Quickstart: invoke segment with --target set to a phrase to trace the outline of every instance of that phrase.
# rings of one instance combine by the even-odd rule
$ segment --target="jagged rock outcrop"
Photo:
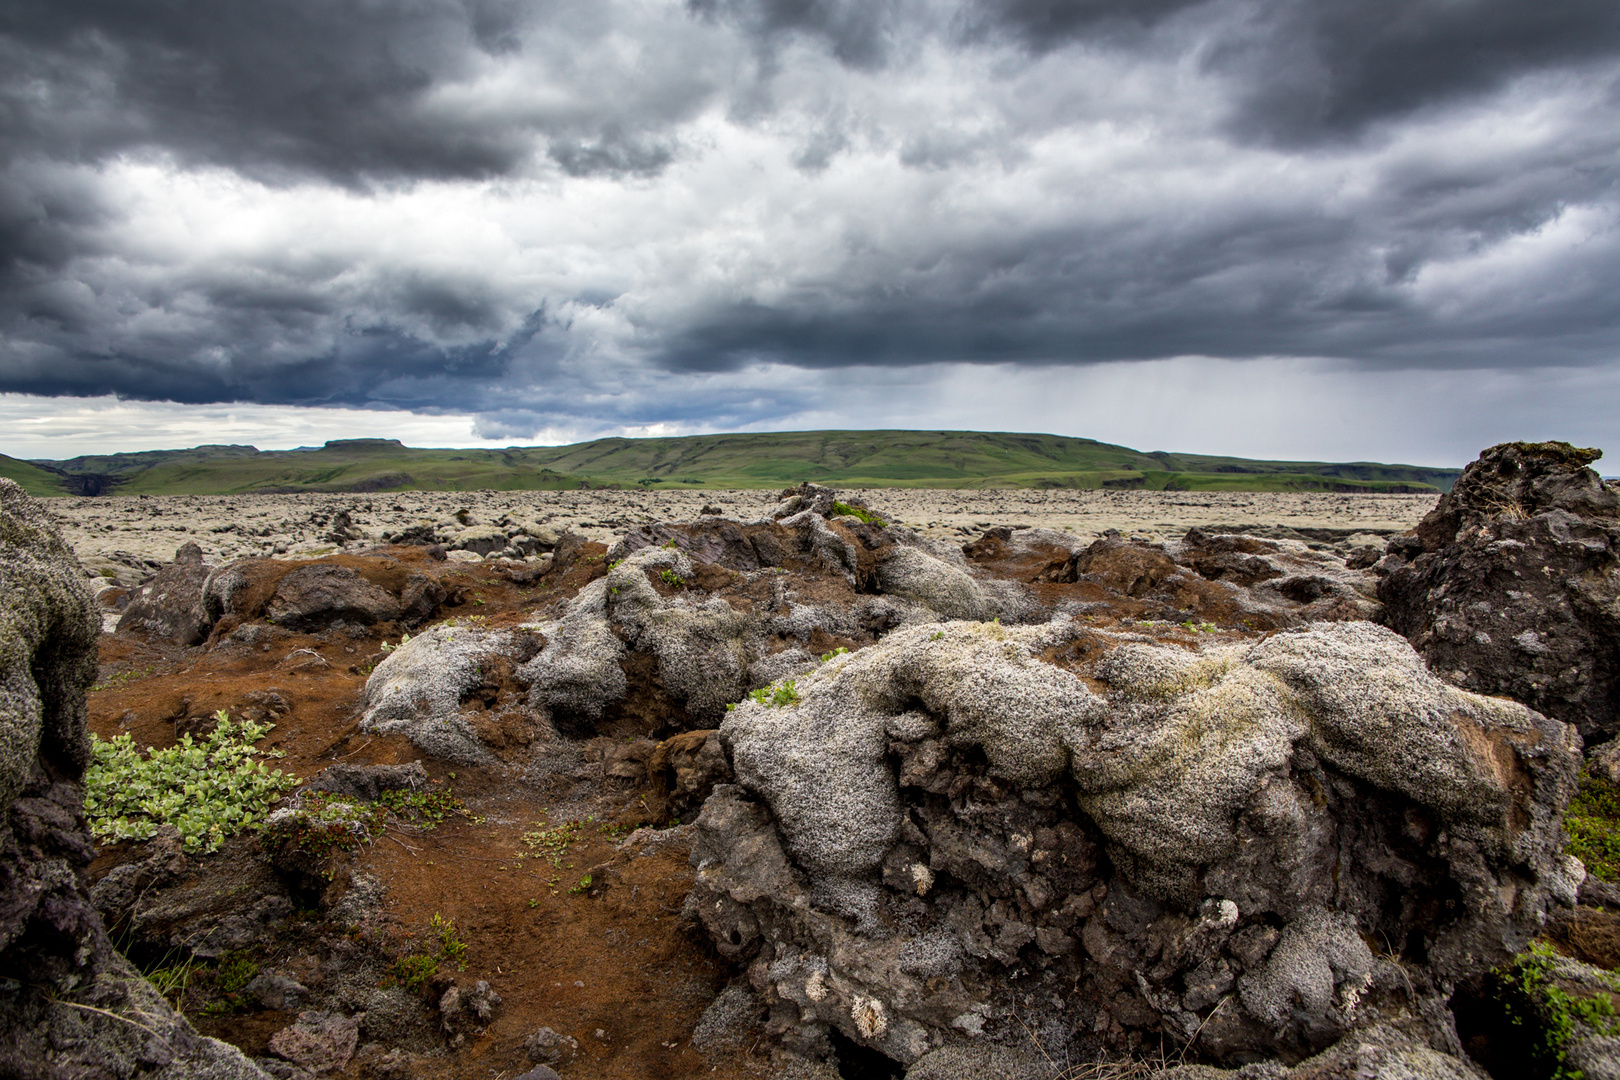
[[[680,546],[644,546],[615,561],[607,573],[582,589],[558,618],[533,626],[546,646],[516,674],[529,687],[528,704],[566,736],[589,734],[617,715],[645,733],[715,726],[727,707],[753,689],[802,674],[818,666],[818,651],[869,643],[894,626],[939,620],[941,613],[905,599],[860,594],[852,586],[846,561],[821,559],[807,541],[812,566],[791,577],[765,569],[737,572],[720,563],[698,563]]]
[[[94,852],[83,822],[78,779],[88,761],[84,694],[94,678],[99,618],[74,558],[42,508],[11,481],[0,479],[0,809],[0,970],[6,977],[0,995],[0,1075],[81,1080],[142,1077],[261,1080],[265,1075],[233,1047],[199,1035],[114,949],[87,890],[84,872]]]
[[[1379,589],[1387,624],[1410,639],[1432,668],[1457,685],[1482,693],[1505,695],[1577,727],[1589,742],[1607,741],[1620,730],[1620,496],[1587,467],[1601,452],[1552,442],[1503,444],[1486,449],[1419,525],[1414,536],[1392,540]]]
[[[198,645],[206,638],[211,621],[203,604],[202,589],[211,569],[204,562],[202,549],[194,542],[188,542],[176,551],[175,561],[161,569],[153,579],[136,591],[117,623],[117,632],[136,631],[164,638],[184,646]]]
[[[1573,903],[1583,870],[1563,855],[1559,819],[1579,764],[1573,730],[1519,705],[1462,692],[1433,677],[1403,638],[1366,622],[1327,623],[1266,638],[1212,641],[1200,649],[1058,621],[1034,628],[965,623],[909,628],[801,678],[794,704],[742,703],[719,727],[738,781],[716,787],[698,820],[692,848],[697,877],[688,908],[771,1008],[769,1029],[788,1049],[825,1056],[830,1029],[907,1064],[943,1047],[1046,1041],[1081,1055],[1197,1039],[1197,1053],[1225,1062],[1304,1058],[1379,1022],[1443,1057],[1459,1050],[1445,1002],[1452,988],[1514,953],[1539,931],[1550,906]]]
[[[1397,1026],[1377,1024],[1349,1035],[1328,1049],[1290,1068],[1273,1061],[1234,1070],[1201,1065],[1180,1065],[1153,1072],[1147,1080],[1378,1080],[1488,1080],[1487,1075],[1470,1061],[1440,1051]]]
[[[804,675],[830,652],[867,646],[900,627],[958,619],[1029,623],[1060,614],[1188,622],[1199,632],[1238,625],[1258,630],[1300,625],[1312,619],[1360,619],[1378,611],[1374,576],[1297,540],[1268,540],[1191,531],[1181,542],[1150,544],[1107,536],[1089,545],[1047,530],[994,529],[964,548],[934,543],[824,488],[791,489],[771,514],[749,522],[709,514],[695,521],[644,525],[623,535],[573,598],[524,629],[543,645],[499,683],[473,693],[474,673],[489,668],[474,657],[508,651],[506,632],[464,635],[438,659],[439,637],[421,638],[377,668],[368,687],[368,728],[405,731],[425,751],[452,761],[489,761],[487,732],[505,731],[503,760],[549,731],[566,738],[659,736],[718,725],[726,707],[752,691]],[[583,567],[584,548],[571,534],[559,538],[550,573],[557,578]],[[510,686],[525,691],[526,720],[508,706]],[[391,691],[383,688],[408,661],[415,671]],[[502,718],[486,717],[491,696],[500,696]],[[448,680],[457,685],[428,694],[420,687]]]

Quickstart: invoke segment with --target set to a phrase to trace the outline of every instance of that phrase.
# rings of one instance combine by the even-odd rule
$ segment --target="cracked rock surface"
[[[1574,785],[1579,745],[1572,729],[1517,704],[1463,692],[1434,677],[1401,637],[1367,622],[1326,623],[1252,640],[1190,648],[1060,620],[1025,628],[962,622],[906,629],[800,679],[797,704],[742,703],[720,726],[737,782],[717,787],[699,816],[692,854],[698,872],[689,907],[771,1010],[767,1028],[790,1050],[825,1056],[832,1031],[908,1064],[949,1046],[1019,1041],[1021,1028],[1061,1033],[1065,1052],[1132,1051],[1168,1036],[1234,1064],[1280,1054],[1291,1061],[1325,1051],[1349,1034],[1384,1023],[1440,1057],[1459,1050],[1445,1002],[1451,988],[1513,954],[1537,933],[1551,905],[1571,902],[1583,871],[1562,856],[1558,817]]]

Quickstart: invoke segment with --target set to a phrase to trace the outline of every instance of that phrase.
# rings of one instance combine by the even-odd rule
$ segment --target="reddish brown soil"
[[[91,728],[104,737],[127,731],[141,744],[160,747],[207,729],[216,710],[278,724],[263,745],[286,753],[277,766],[304,779],[339,761],[354,765],[422,762],[433,781],[463,798],[473,818],[455,818],[428,832],[394,831],[344,859],[334,889],[359,872],[374,875],[386,888],[387,915],[361,944],[374,961],[412,953],[423,941],[435,914],[452,920],[469,947],[464,971],[447,964],[423,998],[432,1001],[449,984],[486,979],[505,1001],[493,1024],[447,1057],[422,1059],[390,1074],[474,1079],[513,1077],[529,1068],[523,1040],[543,1025],[580,1041],[579,1058],[559,1070],[567,1077],[751,1077],[765,1070],[763,1053],[722,1052],[709,1061],[691,1048],[692,1027],[731,973],[679,916],[693,876],[683,847],[673,843],[641,856],[615,852],[614,839],[640,825],[662,825],[666,776],[646,774],[656,739],[699,725],[667,698],[650,655],[633,651],[624,661],[632,693],[580,741],[586,771],[543,783],[522,779],[533,738],[508,670],[491,670],[474,726],[505,763],[484,770],[430,760],[403,738],[362,734],[357,725],[366,676],[405,629],[392,623],[305,635],[267,626],[251,644],[231,635],[241,622],[233,616],[217,627],[206,648],[186,649],[120,634],[103,636],[99,688],[91,696]],[[989,534],[966,551],[991,576],[1029,583],[1041,603],[1077,602],[1097,610],[1081,616],[1097,629],[1125,628],[1184,645],[1257,636],[1287,621],[1240,609],[1223,587],[1173,570],[1164,556],[1127,546],[1090,561],[1079,579],[1068,551],[1058,547],[1021,550]],[[557,552],[556,569],[523,585],[492,564],[435,560],[422,548],[390,547],[369,558],[343,554],[317,561],[349,567],[382,588],[397,589],[413,572],[434,577],[447,597],[435,619],[462,618],[500,628],[554,613],[607,568],[604,545],[570,540]],[[648,577],[660,594],[713,592],[740,610],[780,606],[789,588],[798,603],[850,604],[873,576],[872,559],[884,538],[873,530],[836,525],[859,549],[856,584],[794,556],[778,572],[746,574],[701,561],[687,583]],[[291,1014],[247,1011],[203,1022],[204,1029],[258,1056]],[[559,867],[520,855],[524,833],[562,817],[586,819]],[[1082,673],[1117,640],[1099,633],[1050,652],[1045,660]],[[262,603],[293,563],[266,560],[250,566],[251,598]],[[285,933],[263,964],[294,970],[310,962]],[[868,645],[885,628],[871,627],[859,641],[818,633],[810,643],[817,652]],[[771,526],[750,526],[747,542],[786,545],[791,536]],[[376,1052],[355,1058],[343,1076],[376,1074]],[[101,873],[136,853],[111,849],[92,870]]]
[[[348,871],[374,874],[387,888],[384,952],[407,954],[427,935],[434,914],[450,918],[469,946],[463,971],[447,963],[439,976],[465,985],[486,978],[505,1001],[493,1025],[448,1056],[419,1060],[405,1075],[491,1080],[530,1069],[523,1041],[542,1025],[579,1040],[579,1057],[559,1070],[566,1076],[641,1078],[710,1077],[720,1079],[763,1075],[764,1057],[732,1052],[707,1060],[690,1046],[693,1026],[729,974],[679,917],[693,873],[679,844],[636,858],[615,856],[614,839],[648,819],[637,790],[600,785],[594,803],[570,802],[572,815],[593,815],[556,869],[538,857],[519,861],[523,833],[556,821],[547,791],[511,775],[423,760],[433,780],[453,790],[482,821],[453,818],[428,833],[394,832],[349,856]],[[286,752],[276,766],[305,779],[337,761],[359,764],[402,763],[424,757],[402,738],[362,735],[356,726],[365,677],[388,635],[374,631],[360,638],[337,633],[280,637],[268,648],[181,649],[124,635],[103,636],[99,688],[90,695],[91,727],[104,738],[127,730],[141,745],[171,746],[182,731],[200,731],[217,708],[238,716],[264,709],[265,694],[279,695],[290,707],[263,744]],[[518,587],[486,565],[435,562],[410,549],[390,549],[401,562],[438,578],[451,596],[441,616],[481,615],[493,626],[509,625],[566,599],[603,570],[601,545],[587,545],[582,561],[532,587]],[[287,1013],[247,1012],[199,1022],[202,1029],[261,1056],[270,1035],[294,1019]],[[107,850],[91,870],[96,876],[130,856],[125,847]],[[339,1076],[371,1076],[370,1060],[358,1055]],[[594,887],[572,891],[589,871]]]

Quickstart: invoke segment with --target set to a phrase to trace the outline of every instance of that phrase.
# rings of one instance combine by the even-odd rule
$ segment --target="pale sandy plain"
[[[451,532],[463,527],[458,510],[469,523],[533,522],[559,532],[569,527],[606,543],[641,523],[694,519],[708,504],[730,517],[748,520],[762,516],[777,502],[777,490],[645,490],[546,492],[408,492],[357,494],[58,498],[47,501],[87,569],[123,581],[142,578],[189,540],[199,543],[209,563],[254,555],[310,556],[335,550],[326,535],[331,515],[346,509],[356,527],[370,538],[428,521]],[[877,489],[852,492],[887,519],[940,539],[964,538],[992,526],[1035,526],[1071,531],[1079,538],[1095,537],[1108,528],[1153,541],[1179,537],[1191,526],[1278,526],[1386,534],[1411,529],[1434,504],[1436,496],[1305,493]]]

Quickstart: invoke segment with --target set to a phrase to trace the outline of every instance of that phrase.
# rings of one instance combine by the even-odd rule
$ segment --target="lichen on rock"
[[[1165,1032],[1217,1057],[1322,1051],[1348,1032],[1391,1018],[1421,1027],[1448,1050],[1444,989],[1520,949],[1569,889],[1557,819],[1574,783],[1578,743],[1570,729],[1515,704],[1462,692],[1433,677],[1401,637],[1371,624],[1342,622],[1194,650],[1060,620],[1037,627],[966,623],[905,629],[800,679],[797,703],[740,705],[720,727],[740,786],[718,786],[703,810],[692,854],[699,873],[690,908],[773,1007],[769,1027],[788,1049],[813,1053],[832,1028],[903,1063],[994,1031],[1013,1039],[1014,1014],[1056,1024],[1093,1049],[1129,1050]],[[1367,941],[1387,942],[1394,955],[1375,955]]]

